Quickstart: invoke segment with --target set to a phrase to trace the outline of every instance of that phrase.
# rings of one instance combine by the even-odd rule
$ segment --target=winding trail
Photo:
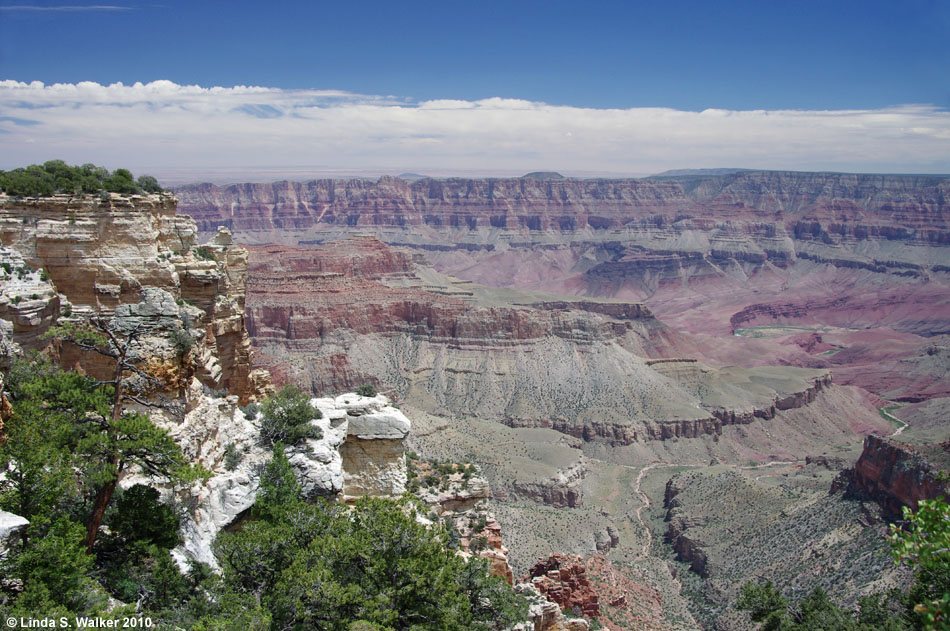
[[[645,475],[651,470],[662,467],[703,468],[705,465],[683,464],[657,461],[640,468],[634,484],[634,491],[639,496],[641,504],[635,511],[636,519],[639,524],[641,531],[645,533],[646,539],[636,559],[641,559],[647,557],[653,541],[652,531],[646,523],[642,516],[643,510],[652,506],[652,501],[642,488],[642,481]],[[797,460],[773,461],[764,464],[740,466],[739,470],[750,470],[782,465],[792,465],[804,463],[804,459]],[[633,470],[638,468],[628,465],[620,465]]]
[[[644,509],[650,507],[652,503],[649,497],[642,489],[642,479],[647,472],[655,468],[662,466],[674,466],[668,463],[653,463],[642,468],[639,472],[635,481],[635,491],[641,500],[641,504],[636,511],[636,518],[640,525],[642,531],[646,533],[646,540],[642,547],[637,559],[646,558],[651,547],[653,538],[652,531],[643,519],[642,514]]]
[[[645,533],[646,538],[636,559],[641,559],[647,557],[653,542],[653,534],[643,517],[643,511],[653,505],[651,499],[642,488],[642,481],[645,475],[651,470],[662,467],[703,468],[703,465],[680,464],[663,461],[656,461],[641,467],[626,465],[620,465],[629,469],[639,469],[634,485],[634,491],[640,499],[640,505],[635,512],[636,520],[639,525],[641,532]],[[792,460],[772,461],[763,464],[738,466],[738,470],[749,470],[766,468],[776,466],[801,464],[807,462],[803,459]],[[900,424],[888,437],[900,436],[910,425],[898,418],[882,407],[878,411],[887,419]],[[755,480],[763,477],[758,475]]]
[[[653,469],[663,467],[672,467],[693,468],[702,467],[703,465],[680,464],[661,461],[657,461],[640,468],[634,484],[634,490],[641,500],[641,504],[635,511],[636,519],[639,524],[641,531],[646,534],[646,540],[642,546],[636,560],[647,557],[653,541],[652,531],[646,523],[642,516],[643,510],[652,506],[652,501],[642,488],[642,481],[647,472]],[[633,469],[637,469],[637,467],[626,465],[620,465],[626,468]]]
[[[890,413],[887,409],[887,407],[882,407],[877,409],[885,419],[898,423],[899,427],[895,431],[888,435],[889,438],[900,435],[903,431],[909,427],[909,424]]]

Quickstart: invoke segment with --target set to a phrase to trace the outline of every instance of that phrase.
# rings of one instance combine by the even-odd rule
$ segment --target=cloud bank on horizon
[[[274,168],[290,165],[372,172],[423,170],[431,174],[468,171],[510,173],[543,169],[582,174],[603,173],[642,175],[670,169],[733,166],[764,169],[875,172],[950,173],[950,111],[925,104],[863,110],[721,110],[687,111],[663,108],[595,109],[500,98],[419,101],[330,90],[294,90],[251,86],[207,87],[181,85],[168,81],[106,85],[90,82],[49,85],[0,80],[0,169],[60,158],[72,163],[93,162],[113,167],[192,169],[197,175],[206,169],[255,167]]]

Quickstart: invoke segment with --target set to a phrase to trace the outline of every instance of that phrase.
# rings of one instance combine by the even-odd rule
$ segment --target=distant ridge
[[[414,173],[403,173],[396,176],[400,179],[407,180],[411,181],[412,180],[426,179],[430,177],[425,175]]]
[[[744,172],[755,171],[755,169],[739,168],[703,168],[701,169],[675,169],[652,175],[649,177],[665,177],[688,176],[702,175],[706,176],[713,175],[727,175],[735,173]]]
[[[540,171],[536,172],[531,172],[524,175],[521,177],[526,179],[547,180],[558,180],[567,179],[562,174],[551,171]]]

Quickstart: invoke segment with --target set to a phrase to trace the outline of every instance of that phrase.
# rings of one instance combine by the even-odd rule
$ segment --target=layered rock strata
[[[469,236],[453,241],[462,245],[484,243],[486,231],[499,230],[524,236],[572,233],[615,235],[617,231],[673,231],[686,226],[707,233],[705,254],[720,259],[739,252],[749,259],[773,259],[785,264],[794,254],[791,239],[821,243],[897,239],[937,245],[950,244],[947,222],[950,178],[781,172],[743,172],[734,174],[622,180],[455,179],[406,181],[386,176],[377,180],[329,180],[219,186],[208,184],[189,185],[176,188],[185,209],[198,219],[201,231],[211,231],[225,224],[249,242],[272,242],[279,231],[286,244],[323,236],[346,227],[444,235]],[[453,243],[436,237],[432,242]]]
[[[66,302],[65,297],[59,295],[44,270],[35,270],[28,266],[23,257],[11,248],[0,245],[0,330],[5,344],[0,356],[7,357],[17,354],[23,349],[37,350],[47,345],[48,341],[43,337],[58,316],[60,309]],[[0,366],[5,368],[8,361],[4,361]]]
[[[207,245],[196,246],[196,226],[190,217],[176,214],[177,200],[168,194],[124,197],[116,195],[106,198],[59,195],[45,198],[14,199],[0,194],[0,241],[21,256],[26,266],[40,271],[56,291],[35,291],[42,303],[21,303],[11,317],[14,322],[29,321],[29,325],[15,325],[14,337],[28,337],[24,343],[31,347],[46,345],[36,338],[53,320],[60,303],[69,300],[71,317],[82,318],[92,313],[110,315],[121,305],[137,305],[146,289],[165,291],[180,307],[184,318],[179,327],[199,331],[195,353],[196,374],[207,387],[237,393],[244,401],[259,395],[267,380],[260,374],[251,375],[250,342],[243,322],[247,259],[247,250],[232,244],[228,231],[220,231]],[[79,365],[91,361],[65,349],[64,364]],[[82,368],[95,374],[102,366],[86,363]]]
[[[832,493],[844,487],[849,495],[875,501],[893,518],[899,518],[904,507],[916,510],[920,501],[950,496],[950,485],[946,478],[946,467],[950,460],[950,440],[938,445],[917,447],[872,435],[865,439],[862,453],[853,466],[839,474],[832,487]],[[940,466],[936,462],[943,463],[943,478]]]
[[[244,243],[280,242],[289,245],[319,243],[358,233],[375,235],[385,242],[424,250],[438,269],[484,284],[558,290],[563,293],[646,299],[664,316],[680,316],[688,302],[714,317],[681,317],[694,330],[726,329],[730,316],[772,294],[792,293],[817,306],[830,300],[848,300],[859,311],[887,301],[890,290],[915,298],[916,312],[877,312],[896,328],[928,335],[947,330],[940,306],[946,307],[950,237],[950,178],[779,172],[744,172],[635,180],[540,180],[532,178],[479,180],[329,180],[295,183],[185,186],[177,190],[187,211],[196,216],[200,230],[211,233],[220,225],[230,226]],[[809,279],[819,276],[834,277],[835,291]]]
[[[723,426],[773,418],[778,411],[805,406],[831,384],[831,376],[821,371],[787,368],[749,370],[712,368],[689,358],[649,359],[649,355],[667,352],[677,335],[657,321],[643,304],[596,300],[554,300],[543,294],[497,290],[447,279],[375,239],[363,237],[309,249],[274,246],[252,248],[247,324],[258,348],[260,362],[280,380],[293,380],[317,391],[346,389],[370,381],[431,412],[495,419],[511,427],[548,428],[589,441],[600,441],[616,446],[648,441],[720,434]],[[555,503],[570,505],[577,502],[568,489]],[[524,488],[525,494],[544,491]]]
[[[407,479],[404,442],[410,430],[410,422],[401,411],[390,406],[388,400],[381,395],[371,398],[347,394],[336,398],[334,402],[346,412],[347,437],[340,449],[344,476],[342,492],[345,498],[355,498],[367,495],[391,497],[399,497],[405,492]]]
[[[553,555],[546,559],[540,560],[530,570],[528,575],[524,580],[529,581],[544,595],[550,600],[557,603],[563,611],[581,611],[586,618],[597,618],[600,614],[599,598],[586,575],[586,569],[579,558],[570,558],[563,555]]]

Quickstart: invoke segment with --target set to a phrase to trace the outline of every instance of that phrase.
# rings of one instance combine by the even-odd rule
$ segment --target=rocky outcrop
[[[456,533],[458,552],[464,556],[474,556],[485,559],[490,563],[492,573],[505,579],[509,584],[513,584],[513,572],[508,561],[508,549],[503,542],[500,525],[491,511],[488,502],[493,496],[489,484],[473,463],[459,464],[437,463],[414,459],[410,464],[413,483],[411,489],[429,508],[450,533]]]
[[[246,416],[235,395],[219,397],[207,395],[197,380],[193,380],[187,392],[190,410],[179,423],[171,415],[153,416],[170,432],[188,459],[212,471],[212,478],[179,492],[178,501],[188,509],[182,527],[184,543],[175,551],[180,559],[191,558],[216,566],[211,546],[218,532],[240,520],[256,499],[261,468],[271,456],[271,450],[261,441],[259,419]],[[402,441],[409,429],[410,422],[382,396],[366,397],[348,393],[335,398],[315,398],[310,402],[321,415],[310,422],[320,430],[321,437],[285,449],[306,499],[356,497],[365,495],[389,497],[403,493],[406,475]],[[399,441],[399,452],[390,444],[378,461],[368,458],[352,459],[344,447],[350,439],[358,441],[364,454],[375,452],[369,444],[377,440],[387,443]],[[123,485],[136,484],[136,476],[123,480]],[[372,433],[366,433],[367,419],[371,419]],[[379,474],[378,482],[372,484],[371,473]]]
[[[513,497],[529,499],[539,503],[559,508],[575,508],[583,504],[583,493],[581,487],[584,478],[588,472],[588,461],[582,457],[578,462],[559,470],[556,475],[548,479],[534,481],[516,480],[511,482],[509,494]]]
[[[761,403],[754,403],[745,409],[715,408],[709,411],[707,416],[689,419],[654,419],[638,427],[625,424],[602,422],[588,422],[580,426],[565,419],[535,419],[505,418],[501,421],[511,427],[540,427],[552,429],[588,441],[602,441],[613,446],[629,445],[646,441],[679,439],[721,435],[724,426],[750,424],[758,419],[767,420],[774,418],[777,412],[801,408],[816,400],[821,392],[832,385],[833,377],[829,372],[806,381],[801,388],[791,392],[773,392]],[[646,362],[652,366],[657,365],[657,359]],[[684,361],[677,358],[671,362],[680,363]],[[570,502],[570,494],[564,496]],[[759,398],[750,394],[750,399]]]
[[[591,584],[586,575],[586,569],[580,559],[557,554],[538,561],[529,571],[528,576],[523,580],[530,582],[549,600],[558,604],[562,611],[578,611],[588,618],[597,618],[600,614],[599,596],[593,591]]]
[[[205,386],[238,394],[242,401],[259,396],[267,381],[260,374],[252,375],[250,341],[244,325],[247,250],[232,244],[228,231],[218,232],[206,246],[196,246],[196,226],[190,217],[176,214],[177,200],[168,194],[124,197],[116,195],[106,198],[59,195],[42,198],[14,199],[0,194],[0,241],[24,260],[24,267],[14,267],[5,291],[21,292],[26,278],[17,269],[42,269],[40,281],[49,281],[45,289],[39,287],[29,293],[30,301],[10,295],[6,311],[14,325],[14,340],[32,349],[46,344],[39,336],[55,320],[60,307],[70,302],[67,317],[82,318],[94,313],[109,316],[122,305],[137,305],[147,290],[165,291],[180,308],[180,327],[199,332],[194,353],[196,374]],[[87,360],[67,349],[63,361],[68,365],[81,365]],[[96,364],[82,366],[95,374]]]
[[[620,543],[619,531],[611,524],[606,527],[603,531],[598,531],[594,533],[595,543],[595,547],[600,554],[605,554],[615,547]]]
[[[0,554],[11,545],[11,544],[30,523],[27,519],[15,514],[0,510]]]
[[[950,486],[945,477],[940,477],[941,468],[933,462],[950,462],[950,441],[934,446],[913,446],[871,435],[865,439],[862,453],[852,468],[844,470],[836,479],[832,487],[832,493],[843,488],[848,495],[877,502],[892,518],[899,518],[904,506],[916,511],[919,501],[950,496]]]
[[[351,394],[337,396],[334,402],[340,422],[345,422],[347,427],[346,439],[340,449],[343,465],[344,478],[342,491],[345,499],[366,496],[400,497],[405,491],[407,479],[404,442],[410,430],[410,422],[401,411],[389,405],[389,401],[383,396],[367,397]]]
[[[513,626],[513,631],[588,631],[590,624],[584,619],[574,618],[569,619],[562,614],[561,609],[557,604],[549,600],[531,583],[520,583],[515,585],[515,591],[527,600],[529,605],[528,618],[527,622]]]
[[[3,321],[3,337],[8,348],[1,353],[5,357],[17,354],[23,349],[37,350],[47,345],[48,341],[43,336],[54,322],[66,300],[58,294],[45,270],[35,270],[28,266],[23,257],[11,248],[0,245],[0,321]]]
[[[691,527],[701,526],[702,523],[679,514],[676,509],[680,506],[675,497],[684,489],[680,486],[684,481],[676,476],[667,481],[664,496],[664,506],[667,510],[666,517],[668,524],[664,539],[676,552],[676,559],[689,564],[691,569],[704,579],[709,577],[707,553],[703,550],[704,543],[687,534],[687,530]]]
[[[111,310],[121,302],[137,302],[142,287],[171,289],[177,286],[174,267],[167,259],[175,252],[187,252],[195,242],[196,227],[189,217],[176,214],[177,199],[169,195],[157,195],[122,197],[114,194],[108,200],[90,196],[78,197],[64,195],[18,200],[0,194],[0,242],[18,251],[30,266],[46,270],[56,286],[68,296],[73,303],[86,306],[96,311]]]

